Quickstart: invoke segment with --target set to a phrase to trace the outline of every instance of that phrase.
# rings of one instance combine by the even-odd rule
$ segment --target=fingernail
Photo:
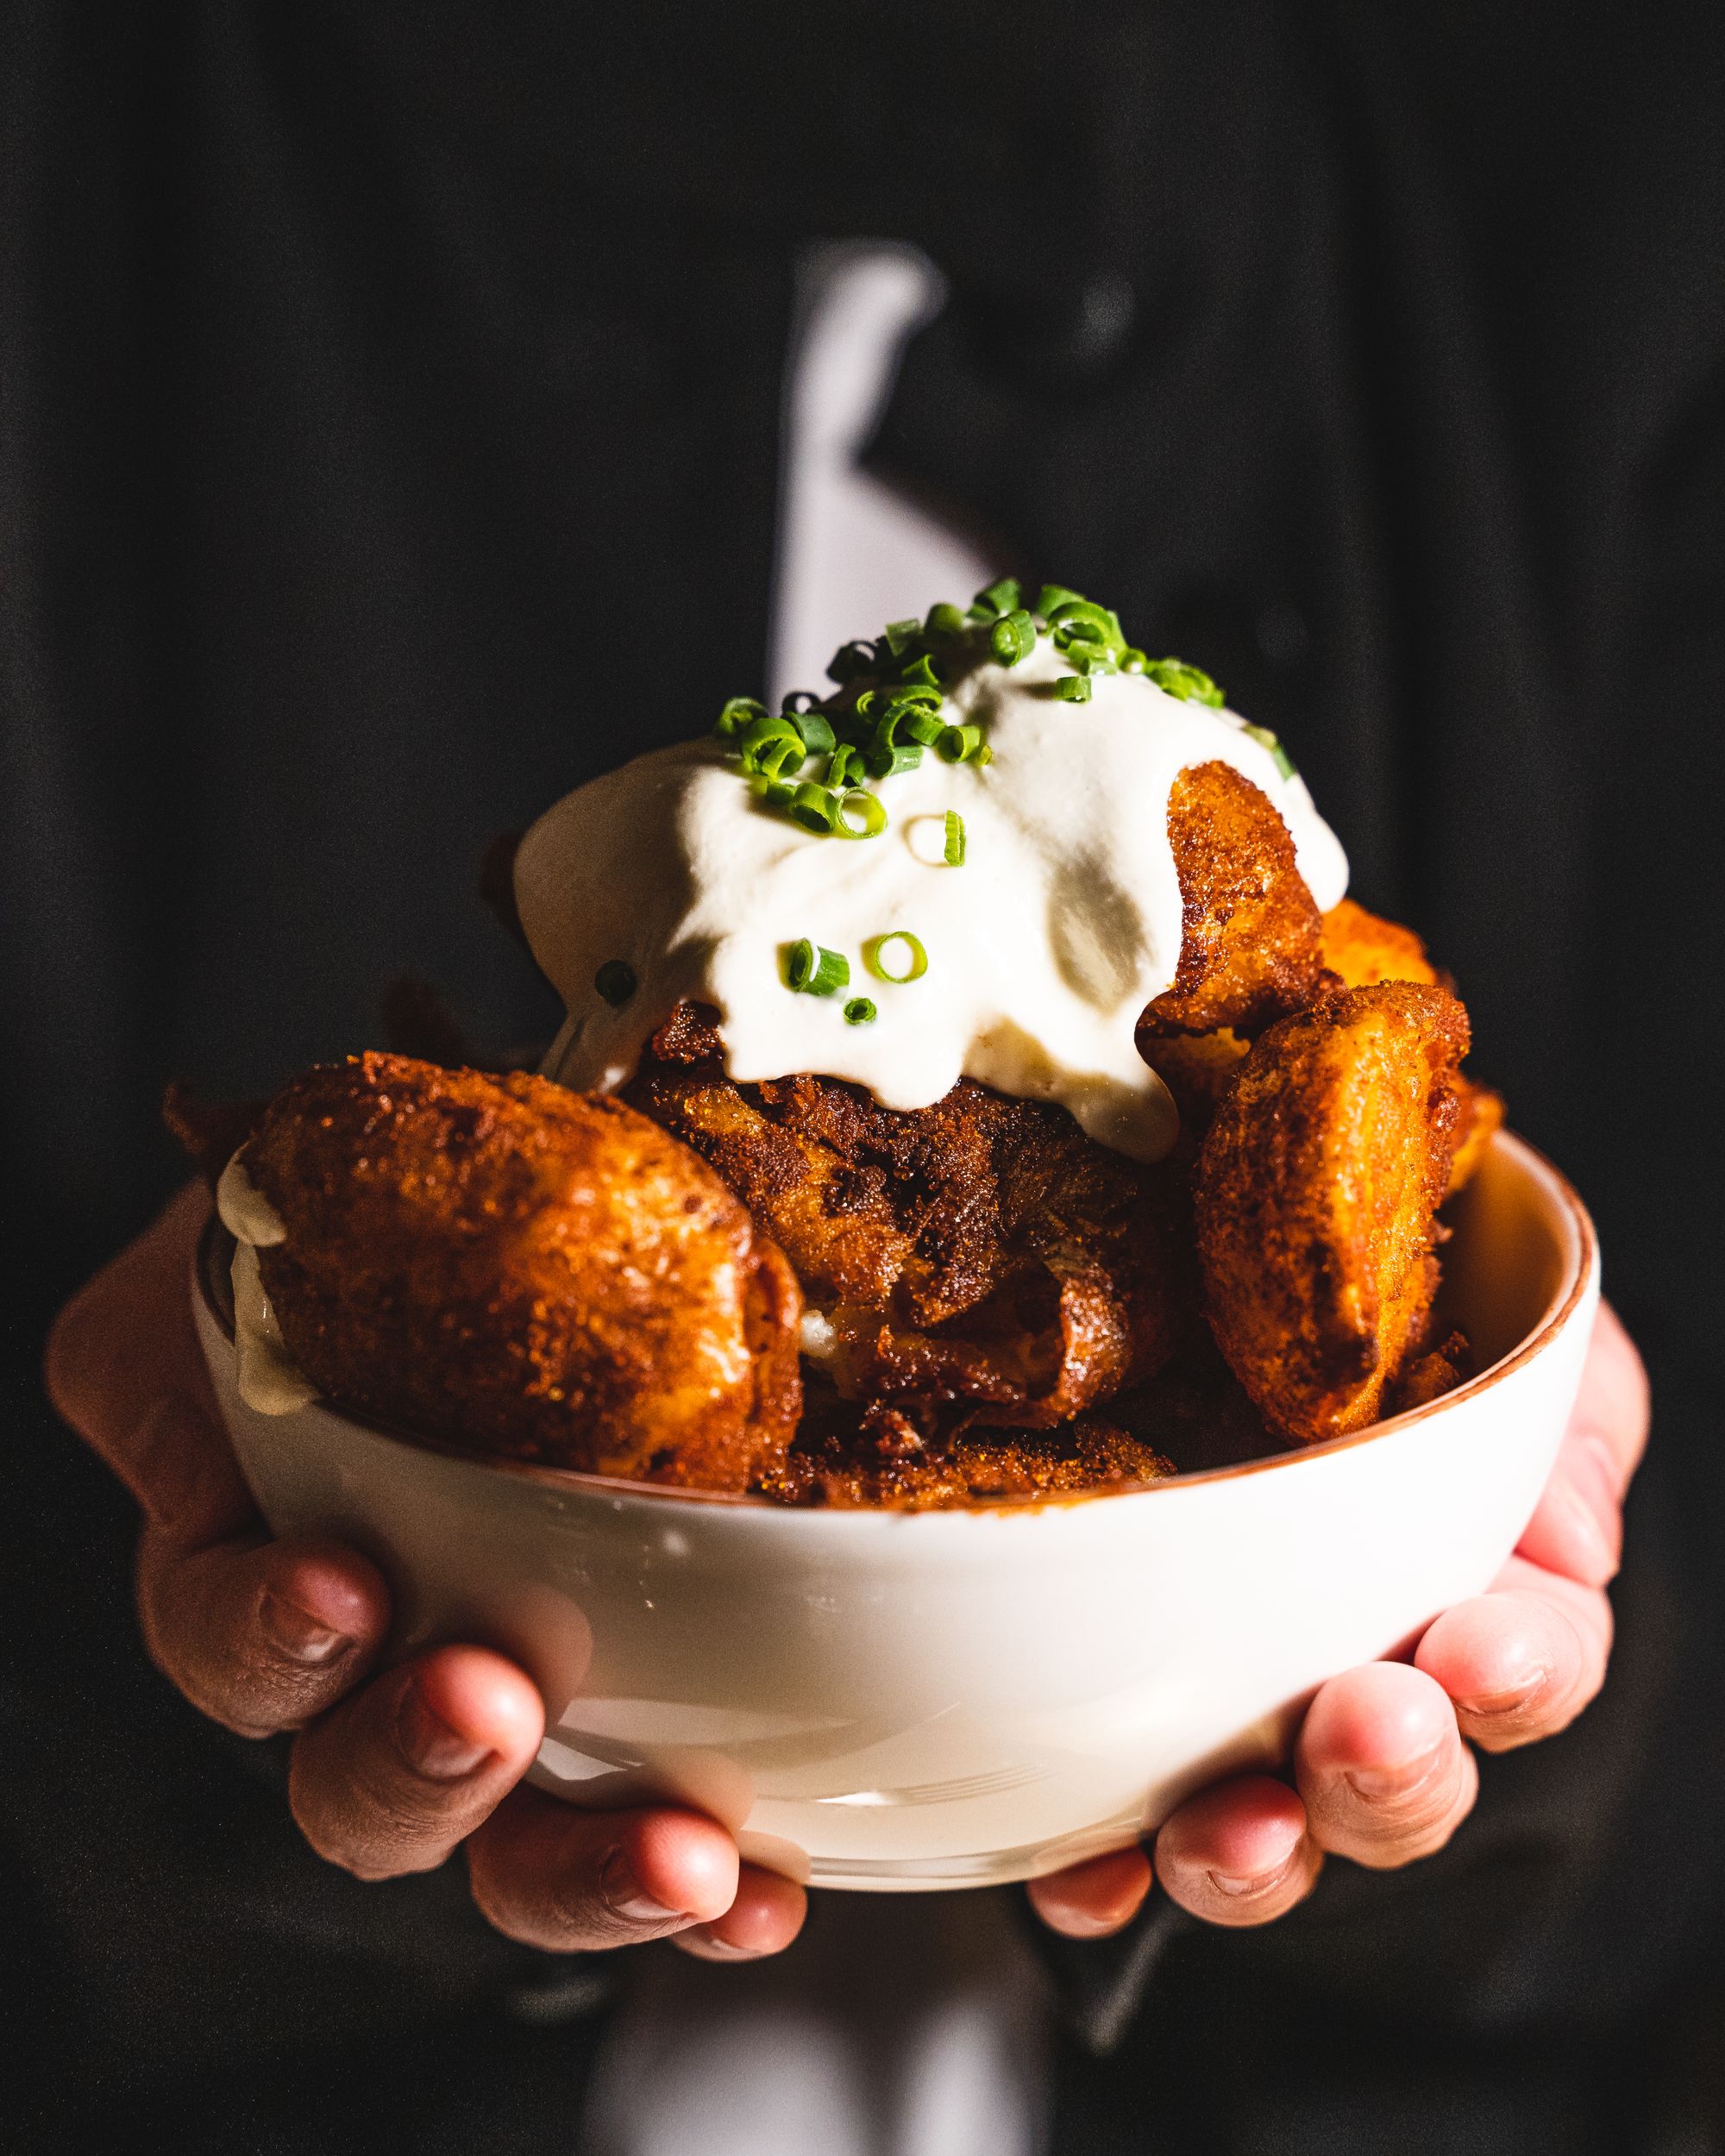
[[[730,1961],[748,1961],[761,1958],[757,1950],[724,1940],[702,1929],[698,1929],[684,1936],[699,1942],[702,1958]]]
[[[1457,1698],[1454,1703],[1458,1710],[1477,1718],[1509,1715],[1527,1707],[1543,1691],[1552,1672],[1541,1666],[1527,1677],[1497,1691]]]
[[[398,1742],[410,1764],[429,1779],[452,1782],[473,1774],[491,1755],[490,1748],[457,1733],[425,1703],[417,1683],[409,1686],[397,1711],[396,1726]]]
[[[258,1622],[266,1637],[285,1658],[310,1668],[329,1663],[354,1644],[350,1638],[271,1591],[265,1591],[258,1608]]]
[[[602,1898],[614,1915],[632,1922],[659,1923],[679,1921],[686,1913],[666,1908],[645,1894],[638,1885],[624,1851],[613,1851],[602,1867],[599,1881]]]
[[[1353,1769],[1344,1775],[1344,1780],[1362,1799],[1379,1802],[1414,1794],[1440,1771],[1446,1754],[1441,1740],[1430,1750],[1409,1760],[1385,1767]]]
[[[1251,1876],[1227,1875],[1213,1870],[1208,1875],[1219,1893],[1234,1898],[1266,1892],[1280,1883],[1285,1877],[1294,1859],[1291,1854],[1282,1865],[1267,1872]]]

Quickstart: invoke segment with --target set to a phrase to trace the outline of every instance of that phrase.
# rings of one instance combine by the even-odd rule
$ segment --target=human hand
[[[143,1634],[155,1665],[203,1713],[245,1738],[294,1732],[289,1791],[295,1820],[315,1851],[367,1880],[432,1869],[465,1844],[474,1896],[483,1915],[506,1936],[549,1950],[593,1950],[668,1936],[689,1952],[717,1960],[755,1958],[788,1945],[804,1919],[806,1896],[792,1881],[741,1861],[732,1837],[707,1816],[668,1806],[605,1814],[582,1811],[519,1784],[543,1737],[543,1704],[529,1677],[505,1657],[479,1645],[443,1645],[374,1675],[390,1617],[387,1588],[375,1568],[355,1552],[328,1541],[273,1541],[254,1505],[226,1438],[192,1328],[186,1281],[209,1202],[191,1188],[61,1312],[48,1342],[45,1375],[54,1407],[129,1488],[144,1511],[136,1584]]]
[[[1283,1914],[1311,1891],[1327,1852],[1374,1868],[1396,1868],[1440,1849],[1471,1809],[1478,1787],[1471,1744],[1493,1752],[1537,1741],[1563,1730],[1601,1689],[1612,1637],[1612,1611],[1604,1590],[1620,1561],[1622,1498],[1646,1445],[1649,1413],[1647,1380],[1638,1353],[1613,1311],[1599,1307],[1578,1396],[1554,1470],[1517,1550],[1488,1593],[1454,1606],[1429,1625],[1408,1661],[1383,1661],[1346,1672],[1320,1687],[1307,1710],[1294,1747],[1291,1783],[1259,1773],[1222,1781],[1178,1808],[1154,1838],[1153,1871],[1171,1900],[1201,1919],[1227,1926],[1259,1925]],[[1131,1848],[1032,1883],[1029,1896],[1044,1922],[1070,1937],[1098,1937],[1120,1928],[1137,1912],[1152,1881],[1151,1856]]]

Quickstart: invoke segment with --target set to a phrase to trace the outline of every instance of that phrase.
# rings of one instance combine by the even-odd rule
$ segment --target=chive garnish
[[[1167,693],[1181,700],[1195,700],[1214,708],[1220,708],[1225,701],[1223,693],[1208,674],[1174,656],[1146,661],[1144,673]]]
[[[976,594],[968,612],[969,619],[975,622],[988,622],[1010,612],[1020,605],[1020,592],[1018,580],[1012,578],[1003,578]]]
[[[920,978],[928,969],[927,954],[919,937],[908,931],[892,931],[870,940],[863,948],[864,961],[878,977],[894,985],[902,985]],[[897,946],[903,946],[905,970],[892,970],[899,962],[896,953],[889,960],[888,952]]]
[[[825,715],[817,710],[812,709],[790,715],[807,755],[828,754],[834,749],[836,737],[831,724]]]
[[[828,677],[841,686],[871,671],[874,664],[874,647],[869,642],[854,639],[840,647],[827,667]]]
[[[830,833],[834,828],[837,813],[837,799],[828,787],[814,782],[802,782],[795,787],[787,809],[791,819],[807,830],[820,834]]]
[[[940,682],[931,655],[924,651],[913,661],[901,668],[900,680],[902,683],[933,690],[938,698],[940,692]]]
[[[963,866],[966,857],[966,834],[963,817],[954,811],[947,811],[944,817],[944,861],[948,866]]]
[[[995,660],[1007,667],[1016,665],[1034,649],[1036,639],[1035,625],[1029,613],[1020,608],[1002,616],[994,623],[990,637],[990,649]]]
[[[1092,684],[1088,674],[1075,674],[1058,678],[1054,685],[1057,697],[1062,700],[1081,702],[1092,700]]]
[[[726,702],[714,727],[714,733],[720,738],[730,739],[740,733],[753,719],[767,718],[766,707],[756,699],[745,697],[734,697]]]
[[[883,780],[906,770],[919,768],[924,750],[919,743],[912,743],[904,744],[881,744],[870,749],[865,758],[869,774],[877,780]]]
[[[816,945],[805,937],[790,947],[787,960],[787,980],[793,992],[828,996],[850,982],[849,962],[840,954]]]
[[[844,1015],[847,1023],[853,1025],[872,1023],[877,1016],[876,1005],[868,997],[856,997],[847,1001],[844,1007]]]
[[[632,999],[637,986],[637,978],[631,967],[621,960],[610,960],[600,965],[594,976],[594,988],[608,1004],[620,1007]]]
[[[887,811],[877,796],[859,787],[852,787],[842,796],[838,803],[833,830],[835,835],[848,839],[862,840],[877,836],[888,826]],[[860,826],[850,820],[853,812],[862,817]]]
[[[924,624],[924,635],[927,639],[947,638],[962,633],[964,627],[964,617],[960,609],[948,603],[939,603],[931,608]]]
[[[983,753],[981,729],[974,724],[948,724],[941,731],[935,745],[940,756],[950,764],[975,760],[979,762],[992,760]]]
[[[888,624],[885,633],[886,640],[893,656],[899,657],[921,636],[922,624],[920,617],[907,617]]]

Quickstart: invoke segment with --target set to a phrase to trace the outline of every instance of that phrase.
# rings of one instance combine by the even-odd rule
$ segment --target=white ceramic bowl
[[[1122,1494],[914,1514],[786,1509],[453,1454],[317,1404],[279,1419],[241,1403],[222,1291],[227,1239],[210,1238],[194,1301],[202,1341],[241,1463],[273,1530],[335,1534],[373,1555],[395,1586],[398,1652],[449,1638],[490,1641],[518,1657],[544,1694],[549,1728],[531,1777],[583,1805],[613,1806],[649,1795],[686,1798],[737,1830],[747,1855],[823,1886],[889,1890],[957,1887],[1023,1878],[1131,1841],[1221,1769],[1276,1760],[1304,1698],[1326,1677],[1391,1649],[1445,1606],[1485,1588],[1520,1536],[1549,1470],[1577,1388],[1599,1284],[1596,1244],[1586,1212],[1563,1177],[1524,1143],[1501,1134],[1463,1199],[1446,1257],[1446,1300],[1473,1339],[1484,1374],[1437,1403],[1330,1444]]]

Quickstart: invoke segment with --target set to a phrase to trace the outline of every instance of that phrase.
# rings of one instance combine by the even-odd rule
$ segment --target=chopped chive
[[[932,656],[925,651],[901,669],[900,680],[903,683],[932,690],[938,695],[940,689],[940,680],[935,670]]]
[[[912,743],[904,744],[879,744],[867,751],[866,761],[869,774],[877,780],[883,780],[904,771],[919,768],[922,761],[923,750],[920,744]]]
[[[802,737],[793,720],[785,717],[770,717],[763,712],[750,721],[737,741],[745,773],[762,773],[770,779],[781,777],[785,764],[794,755],[799,766],[806,755]]]
[[[1033,611],[1047,622],[1061,606],[1074,604],[1087,605],[1082,595],[1068,587],[1045,583],[1040,590]]]
[[[790,818],[806,829],[817,833],[829,833],[834,829],[837,813],[837,799],[828,787],[814,782],[803,782],[796,786],[787,807]]]
[[[828,754],[835,747],[835,735],[829,719],[820,711],[812,709],[791,714],[806,753],[812,755]]]
[[[1003,578],[976,594],[969,611],[969,618],[975,621],[990,621],[1019,607],[1020,598],[1019,581],[1013,578]]]
[[[900,724],[900,731],[907,741],[925,747],[935,745],[945,730],[940,719],[932,712],[919,709],[913,709],[904,715]]]
[[[962,633],[964,626],[963,614],[957,606],[947,603],[939,603],[931,608],[924,624],[924,634],[926,638],[947,638]]]
[[[1113,654],[1101,646],[1093,642],[1086,642],[1073,644],[1065,655],[1079,673],[1086,674],[1110,674],[1118,671],[1117,662]]]
[[[877,836],[887,827],[888,817],[884,805],[875,795],[860,787],[853,787],[839,799],[833,830],[836,835],[847,839],[864,839]],[[862,818],[860,825],[850,820],[854,809]]]
[[[880,978],[894,985],[903,985],[920,978],[928,969],[927,954],[919,937],[908,931],[892,931],[870,940],[863,948],[864,961]],[[894,971],[891,965],[897,962],[896,956],[890,963],[887,955],[892,946],[903,946],[906,970]]]
[[[1091,701],[1092,686],[1088,674],[1075,674],[1058,678],[1054,685],[1058,699],[1074,702]]]
[[[1243,732],[1271,755],[1279,774],[1285,780],[1296,776],[1296,768],[1277,736],[1271,730],[1252,724],[1245,724],[1242,729]]]
[[[872,671],[875,662],[874,647],[867,641],[855,640],[841,646],[829,663],[827,672],[830,679],[841,685]]]
[[[907,617],[888,624],[885,633],[886,641],[894,657],[901,657],[908,648],[920,637],[922,626],[919,617]]]
[[[963,866],[966,857],[966,834],[963,817],[956,812],[947,811],[944,817],[944,856],[947,866]]]
[[[1063,650],[1078,642],[1095,643],[1114,653],[1125,649],[1125,638],[1117,616],[1111,611],[1075,597],[1056,606],[1047,617],[1057,647]]]
[[[1002,616],[994,622],[990,638],[990,649],[995,660],[1007,667],[1016,665],[1033,650],[1036,641],[1035,625],[1027,611],[1020,608]]]
[[[725,703],[713,730],[716,736],[726,739],[732,738],[743,730],[754,719],[767,718],[766,707],[756,699],[745,697],[734,697]]]
[[[825,784],[836,791],[842,791],[866,776],[866,766],[861,751],[850,743],[838,743],[834,747],[825,776]]]
[[[1145,651],[1134,647],[1126,647],[1121,653],[1120,661],[1120,669],[1123,673],[1134,675],[1145,674],[1148,662]]]
[[[981,727],[967,724],[949,725],[943,729],[935,745],[940,756],[950,763],[988,760],[982,755],[982,739]]]
[[[842,955],[816,945],[806,937],[789,948],[787,962],[787,980],[793,992],[828,996],[850,983],[849,962]]]
[[[806,691],[788,692],[782,699],[781,711],[787,715],[796,717],[812,711],[821,700],[816,693]]]
[[[638,980],[632,968],[622,960],[611,960],[601,964],[595,974],[593,985],[599,994],[609,1004],[619,1007],[628,1002],[636,993]]]
[[[877,1015],[876,1005],[868,997],[856,997],[847,1001],[844,1007],[844,1015],[847,1023],[853,1025],[869,1024],[874,1021]]]
[[[1222,691],[1207,673],[1174,656],[1145,661],[1145,674],[1167,693],[1181,700],[1195,700],[1214,708],[1220,708],[1225,701]]]
[[[795,796],[796,787],[794,784],[784,781],[769,780],[757,777],[753,782],[769,807],[787,810]]]

